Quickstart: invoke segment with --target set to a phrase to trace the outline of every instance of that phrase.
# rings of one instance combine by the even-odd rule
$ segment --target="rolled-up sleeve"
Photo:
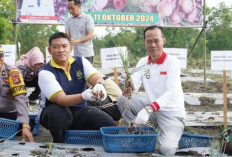
[[[63,90],[59,83],[56,79],[54,75],[54,74],[49,71],[45,70],[41,70],[39,73],[39,78],[38,83],[41,90],[41,93],[49,100],[51,100],[53,96],[62,91],[63,91]]]

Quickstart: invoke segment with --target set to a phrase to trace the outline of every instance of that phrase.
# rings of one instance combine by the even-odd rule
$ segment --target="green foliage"
[[[12,44],[13,42],[13,25],[8,22],[13,20],[15,14],[14,13],[14,5],[11,5],[15,3],[14,2],[13,0],[0,0],[0,44]]]
[[[208,43],[207,41],[207,46],[210,51],[213,50],[232,50],[232,24],[231,26],[232,20],[232,6],[230,7],[226,6],[224,3],[220,3],[218,9],[214,8],[207,10],[209,15],[208,18],[209,23],[208,26],[207,33],[207,37]]]
[[[56,28],[56,26],[42,25],[20,25],[19,28],[18,40],[20,44],[20,54],[24,54],[34,47],[39,47],[41,51],[45,54],[45,47],[48,47],[48,42],[49,38],[53,33],[58,31]]]
[[[14,3],[15,5],[15,0],[0,0],[0,17],[10,20],[14,19],[15,16],[14,12],[15,14],[15,7]]]

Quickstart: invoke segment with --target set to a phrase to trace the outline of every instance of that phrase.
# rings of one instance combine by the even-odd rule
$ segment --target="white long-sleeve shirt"
[[[132,75],[132,79],[135,87],[135,91],[138,91],[142,83],[143,83],[145,91],[147,95],[150,104],[151,103],[156,102],[160,107],[159,112],[167,112],[170,116],[174,116],[178,117],[185,118],[184,96],[181,84],[180,73],[180,65],[178,60],[175,56],[167,55],[163,51],[163,54],[160,58],[155,64],[151,63],[149,64],[150,57],[145,57],[140,60],[135,68],[143,67]]]

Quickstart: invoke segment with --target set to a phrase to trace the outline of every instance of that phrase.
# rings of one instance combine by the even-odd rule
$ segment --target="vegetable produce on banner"
[[[203,17],[202,0],[81,0],[81,7],[82,11],[92,16],[96,25],[122,26],[143,26],[156,24],[161,26],[182,27],[203,27]],[[55,16],[57,19],[57,23],[64,23],[65,18],[69,17],[70,15],[68,12],[66,4],[67,4],[67,0],[45,0],[48,1],[53,1],[54,7]],[[17,0],[20,1],[27,1],[25,0]]]

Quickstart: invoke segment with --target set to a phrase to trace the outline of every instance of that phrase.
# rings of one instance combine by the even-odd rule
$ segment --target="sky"
[[[206,6],[211,8],[212,7],[216,7],[219,3],[223,2],[227,5],[232,5],[232,0],[206,0]]]
[[[212,7],[217,7],[219,3],[223,2],[228,6],[232,5],[232,0],[205,0],[206,1],[206,6],[211,8]],[[95,26],[94,35],[95,35],[99,37],[106,35],[105,27],[100,26],[102,27]],[[59,26],[60,31],[64,31],[64,27],[63,26]],[[203,1],[205,1],[203,0],[201,0]]]

